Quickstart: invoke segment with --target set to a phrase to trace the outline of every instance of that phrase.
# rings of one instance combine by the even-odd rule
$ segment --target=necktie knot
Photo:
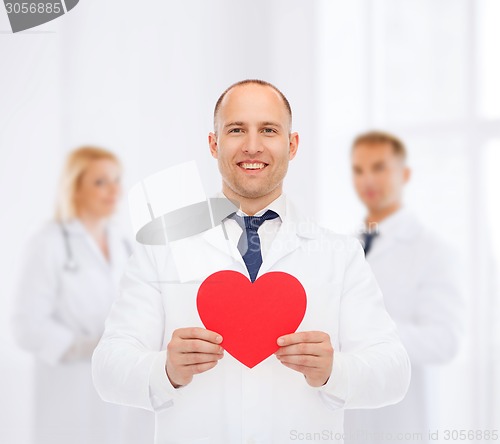
[[[279,217],[277,213],[271,210],[267,210],[262,216],[244,216],[245,224],[245,228],[251,230],[257,231],[260,226],[267,220],[271,220]]]
[[[271,210],[267,210],[262,216],[239,216],[238,214],[234,213],[231,217],[237,221],[243,231],[242,235],[238,243],[238,248],[247,267],[252,283],[256,278],[257,274],[262,262],[260,239],[257,231],[264,222],[279,217],[277,213]]]
[[[235,213],[232,217],[237,221],[241,228],[248,231],[252,231],[256,232],[260,227],[266,220],[271,220],[280,216],[272,210],[268,210],[261,216],[240,216]]]

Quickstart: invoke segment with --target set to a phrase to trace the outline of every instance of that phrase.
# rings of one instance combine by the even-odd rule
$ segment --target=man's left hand
[[[278,338],[277,342],[280,347],[275,354],[282,364],[296,371],[303,373],[309,385],[316,387],[324,385],[328,380],[332,371],[334,350],[328,334],[320,331],[307,331],[303,332],[298,332],[282,336]]]

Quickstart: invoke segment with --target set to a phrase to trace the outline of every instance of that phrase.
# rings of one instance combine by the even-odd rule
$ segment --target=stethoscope
[[[77,262],[74,256],[73,251],[69,237],[69,233],[67,229],[63,223],[59,223],[62,233],[65,247],[66,259],[64,266],[64,270],[69,272],[74,273],[78,272],[79,267]],[[132,249],[127,239],[123,238],[122,240],[129,257],[132,253]]]

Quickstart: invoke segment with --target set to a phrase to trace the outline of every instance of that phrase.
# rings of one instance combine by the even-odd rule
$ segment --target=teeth
[[[265,164],[263,163],[240,163],[240,166],[245,169],[261,169],[265,167]]]

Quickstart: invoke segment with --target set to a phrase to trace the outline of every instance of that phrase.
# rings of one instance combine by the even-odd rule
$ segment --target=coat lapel
[[[236,270],[248,276],[245,264],[236,246],[232,245],[230,241],[226,239],[223,226],[219,225],[200,234],[185,239],[174,241],[169,243],[170,248],[180,282],[196,281],[203,280],[210,275],[217,271],[231,269]]]
[[[372,260],[377,257],[384,254],[386,251],[390,251],[394,246],[395,242],[394,236],[390,233],[379,232],[381,233],[375,239],[369,252],[368,251],[367,259]]]
[[[420,233],[420,225],[413,213],[404,208],[403,208],[385,221],[380,223],[380,231],[379,238],[374,240],[373,246],[368,255],[369,260],[372,260],[380,256],[394,248],[397,243],[402,242],[411,242]]]
[[[181,282],[202,280],[214,272],[226,269],[233,269],[249,277],[248,271],[237,246],[228,239],[222,224],[198,235],[170,243],[170,248],[174,258],[179,277]],[[308,219],[302,217],[287,199],[286,206],[286,215],[257,275],[260,276],[273,268],[276,263],[299,248],[304,238],[309,239],[317,237],[317,225]]]
[[[229,239],[225,231],[224,224],[219,225],[221,226],[216,227],[205,232],[202,236],[203,240],[209,244],[212,247],[216,249],[221,253],[226,255],[246,268],[245,264],[241,255],[236,245],[233,244]]]
[[[103,253],[100,249],[97,243],[91,235],[87,230],[81,221],[77,219],[74,219],[69,222],[64,224],[70,238],[69,240],[70,244],[72,241],[71,237],[80,237],[84,239],[84,241],[91,253],[95,258],[101,265],[103,267],[110,270],[110,263],[105,257]],[[112,247],[112,241],[109,236],[109,230],[107,227],[107,235],[108,247],[110,251]],[[72,245],[69,246],[72,248]]]
[[[304,238],[309,239],[314,239],[317,235],[317,225],[310,220],[305,218],[299,213],[294,205],[287,199],[286,204],[286,215],[282,223],[266,257],[264,259],[258,274],[258,277],[271,270],[276,263],[299,248]]]

